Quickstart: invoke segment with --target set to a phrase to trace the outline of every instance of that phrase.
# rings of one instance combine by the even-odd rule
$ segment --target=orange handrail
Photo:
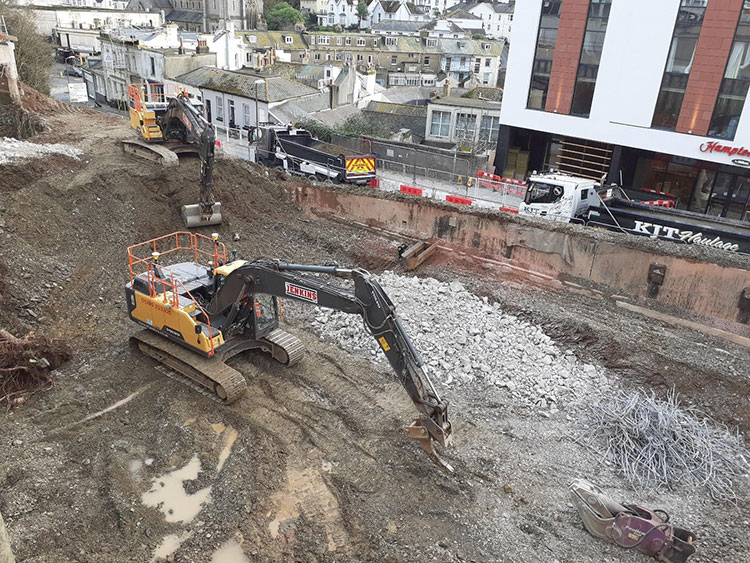
[[[214,241],[211,237],[186,231],[179,231],[140,243],[128,247],[128,265],[131,285],[134,277],[140,273],[146,273],[148,266],[154,259],[153,253],[158,253],[159,257],[180,251],[191,251],[194,263],[199,264],[199,257],[208,257],[212,259],[214,267],[218,267],[220,261],[226,262],[226,246],[222,242]],[[212,245],[210,251],[201,248],[201,242]],[[138,256],[137,251],[148,250],[148,256]],[[142,271],[137,271],[137,266],[141,264],[145,266]]]

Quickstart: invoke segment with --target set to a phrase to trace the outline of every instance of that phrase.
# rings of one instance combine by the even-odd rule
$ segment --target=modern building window
[[[611,0],[591,0],[590,4],[581,54],[578,67],[570,115],[589,117],[598,71],[611,5]]]
[[[527,107],[533,109],[545,109],[546,100],[558,29],[563,0],[544,0],[542,7],[534,60],[532,68],[532,74],[527,103]]]
[[[495,143],[497,142],[499,129],[499,116],[483,116],[481,121],[480,132],[480,140]]]
[[[363,38],[358,38],[357,41],[357,46],[365,46],[366,40]]]
[[[440,137],[449,137],[450,129],[451,113],[449,112],[433,111],[430,132],[431,136]]]
[[[709,127],[708,136],[713,136],[725,139],[734,139],[737,127],[743,107],[744,107],[750,81],[750,3],[746,2],[740,17],[717,100]]]
[[[429,56],[425,56],[423,60],[423,64],[426,66],[430,64],[430,58]]]
[[[251,126],[252,124],[250,114],[250,104],[246,104],[242,103],[243,111],[243,125],[246,126]]]
[[[473,140],[475,131],[476,121],[476,117],[474,114],[458,113],[456,118],[455,135],[456,139],[469,140],[469,141]]]
[[[681,0],[680,6],[663,78],[652,121],[652,127],[674,130],[677,123],[689,76],[708,0]]]
[[[392,56],[391,59],[391,65],[396,65],[398,60],[397,56]]]

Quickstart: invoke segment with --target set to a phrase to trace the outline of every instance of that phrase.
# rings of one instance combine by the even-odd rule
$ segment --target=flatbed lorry
[[[627,190],[615,185],[605,185],[594,180],[555,172],[530,175],[524,201],[519,206],[519,214],[566,222],[572,222],[681,243],[695,244],[731,252],[750,253],[750,223],[677,209],[672,197],[665,194]]]

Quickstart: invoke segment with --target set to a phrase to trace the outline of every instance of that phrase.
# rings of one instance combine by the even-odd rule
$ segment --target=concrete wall
[[[0,513],[0,563],[16,563],[10,547],[10,542],[5,526],[3,519]]]
[[[16,103],[20,103],[20,98],[18,86],[18,76],[15,58],[15,46],[13,41],[3,36],[0,40],[0,103],[5,104]]]
[[[216,66],[217,57],[216,53],[203,53],[199,54],[171,55],[164,57],[164,63],[163,78],[171,79],[203,66]]]
[[[661,253],[651,241],[580,226],[547,224],[502,214],[466,211],[417,199],[397,199],[303,186],[295,188],[291,196],[306,212],[332,214],[376,227],[425,239],[436,238],[474,254],[502,261],[564,281],[572,281],[606,292],[665,306],[683,314],[695,314],[711,319],[724,329],[745,336],[750,336],[750,326],[738,324],[740,295],[744,288],[750,286],[750,273],[746,262],[733,255],[717,256],[717,263],[685,258],[693,250],[671,244]],[[649,265],[656,262],[667,266],[666,278],[656,299],[648,299],[649,284],[647,280]]]

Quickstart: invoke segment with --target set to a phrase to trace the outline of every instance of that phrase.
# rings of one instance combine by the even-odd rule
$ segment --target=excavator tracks
[[[272,345],[271,353],[274,358],[281,363],[288,366],[294,365],[302,358],[305,349],[303,343],[295,336],[281,329],[276,328],[263,339]]]
[[[245,392],[247,385],[245,379],[241,373],[217,359],[205,358],[194,352],[167,339],[167,338],[147,329],[138,333],[131,338],[143,353],[157,360],[167,368],[177,373],[165,373],[174,379],[178,379],[182,382],[206,395],[210,396],[222,404],[228,405],[240,398]]]

